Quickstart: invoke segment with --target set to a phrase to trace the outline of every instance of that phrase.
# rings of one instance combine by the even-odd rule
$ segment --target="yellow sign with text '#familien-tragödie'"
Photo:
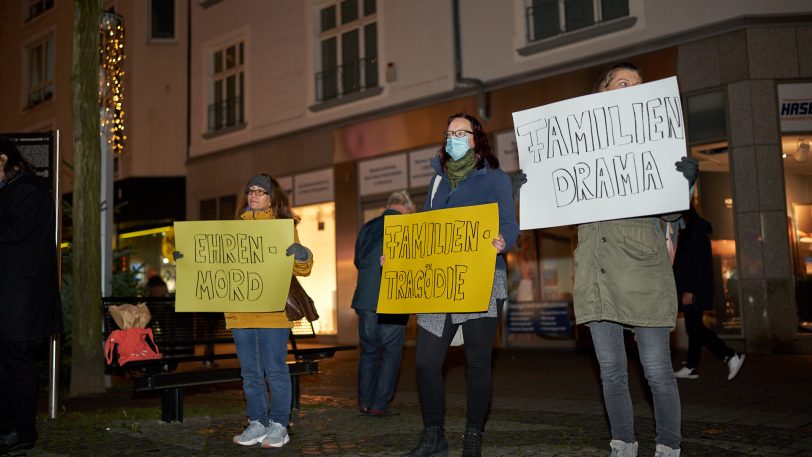
[[[383,252],[385,259],[383,266],[377,313],[416,313],[483,312],[487,310],[491,296],[497,251],[492,242],[498,235],[499,223],[498,204],[490,204],[437,210],[405,215],[386,215],[384,227]]]
[[[294,258],[286,255],[286,249],[294,241],[294,227],[292,219],[274,220],[226,221],[200,221],[178,222],[174,223],[176,250],[183,255],[176,260],[176,312],[267,312],[283,310],[289,290]]]

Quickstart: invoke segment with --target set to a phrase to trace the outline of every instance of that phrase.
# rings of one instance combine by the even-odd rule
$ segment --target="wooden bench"
[[[201,367],[177,369],[181,362],[202,362],[237,358],[236,350],[210,354],[196,354],[196,346],[233,343],[230,330],[226,329],[223,313],[185,312],[176,313],[174,309],[174,298],[130,297],[101,297],[104,309],[103,336],[105,340],[110,333],[118,327],[107,310],[110,305],[146,303],[152,316],[148,327],[152,328],[156,344],[162,355],[161,359],[130,362],[122,366],[118,366],[116,358],[109,370],[116,372],[128,371],[132,376],[134,392],[161,391],[162,420],[168,422],[183,421],[183,388],[187,387],[241,381],[240,368],[207,368]],[[355,349],[355,346],[340,346],[310,345],[300,348],[296,341],[316,337],[312,324],[305,320],[296,321],[290,335],[288,353],[293,359],[288,361],[292,386],[291,409],[300,409],[300,376],[320,373],[318,365],[319,360],[333,357],[336,351]]]

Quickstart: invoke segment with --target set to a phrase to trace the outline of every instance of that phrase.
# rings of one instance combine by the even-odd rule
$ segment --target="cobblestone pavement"
[[[40,440],[28,456],[235,456],[244,455],[305,456],[397,456],[415,446],[422,427],[415,378],[413,347],[406,349],[396,399],[391,406],[400,414],[377,419],[358,414],[354,404],[357,352],[338,353],[335,358],[321,362],[322,374],[302,378],[302,409],[295,413],[290,443],[280,449],[268,450],[233,445],[230,438],[244,427],[244,405],[239,382],[206,389],[188,389],[185,395],[185,419],[183,423],[161,423],[159,396],[133,398],[126,383],[116,385],[102,396],[64,399],[57,420],[40,420]],[[679,380],[683,412],[683,456],[812,456],[812,356],[748,355],[740,376],[728,383],[725,368],[706,353],[698,380]],[[593,354],[583,352],[500,350],[495,355],[492,410],[483,437],[483,456],[607,456],[609,436]],[[465,418],[464,356],[457,348],[448,355],[446,431],[452,455],[460,455]],[[641,457],[654,454],[654,425],[639,366],[632,364],[630,375]]]

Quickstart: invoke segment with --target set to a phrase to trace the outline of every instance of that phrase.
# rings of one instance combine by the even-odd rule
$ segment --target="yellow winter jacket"
[[[292,323],[287,320],[284,310],[279,312],[238,312],[224,313],[227,328],[292,328]],[[310,258],[303,262],[294,259],[293,275],[300,276],[308,276],[312,270],[313,260],[312,252]],[[240,216],[242,220],[253,220],[274,219],[275,217],[271,209],[268,210],[255,212],[251,211],[247,211]],[[297,229],[294,227],[294,241],[298,243],[299,241]]]

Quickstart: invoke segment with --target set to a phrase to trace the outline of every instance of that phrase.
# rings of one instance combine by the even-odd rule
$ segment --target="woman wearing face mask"
[[[287,344],[292,324],[288,321],[284,311],[276,312],[239,312],[225,313],[226,327],[232,330],[240,365],[249,424],[242,433],[233,437],[233,443],[241,445],[253,445],[260,442],[263,448],[278,448],[289,442],[287,430],[290,415],[291,395],[291,384],[287,362]],[[244,220],[293,219],[296,225],[300,219],[291,211],[286,194],[272,177],[266,174],[259,174],[249,179],[244,190],[246,201],[243,212],[238,217]],[[299,244],[298,234],[294,228],[294,243],[287,248],[286,254],[294,256],[293,274],[299,276],[309,276],[313,263],[313,256],[309,249]],[[270,401],[266,384],[270,389]]]
[[[464,450],[462,456],[481,456],[481,436],[491,396],[491,362],[493,342],[496,333],[498,312],[507,296],[506,283],[506,266],[503,254],[515,244],[519,231],[512,194],[512,180],[500,169],[498,160],[492,155],[487,137],[479,121],[471,115],[457,113],[448,118],[443,147],[432,161],[432,165],[437,174],[430,183],[428,195],[423,210],[428,210],[497,203],[499,210],[499,236],[491,241],[497,253],[495,275],[488,310],[482,313],[418,314],[417,361],[418,381],[424,426],[418,446],[404,456],[446,456],[448,446],[444,434],[444,415],[445,391],[442,370],[448,348],[458,328],[462,326],[467,367],[467,423],[463,438]]]

